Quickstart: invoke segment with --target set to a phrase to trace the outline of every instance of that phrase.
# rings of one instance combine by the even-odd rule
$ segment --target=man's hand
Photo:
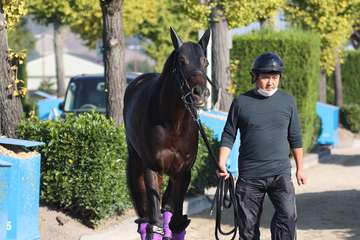
[[[226,180],[229,176],[229,172],[228,174],[226,167],[224,166],[220,166],[219,164],[219,169],[216,170],[216,173],[218,177],[225,177]]]
[[[306,178],[305,174],[303,170],[297,170],[296,173],[297,182],[299,186],[304,185],[305,185],[307,181],[307,176]]]

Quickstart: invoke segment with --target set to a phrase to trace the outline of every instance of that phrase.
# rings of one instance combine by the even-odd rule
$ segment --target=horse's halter
[[[188,78],[182,70],[179,63],[178,58],[178,51],[175,52],[173,68],[172,72],[174,73],[178,72],[179,76],[176,75],[180,86],[181,96],[182,101],[184,102],[185,106],[189,111],[191,114],[192,118],[196,121],[198,117],[197,116],[197,112],[194,99],[194,90],[196,86],[195,85],[192,89],[190,86],[188,82]],[[206,79],[210,84],[213,88],[215,86],[214,84],[202,70],[198,70],[201,72],[202,77]],[[207,87],[206,89],[208,91],[209,91]]]

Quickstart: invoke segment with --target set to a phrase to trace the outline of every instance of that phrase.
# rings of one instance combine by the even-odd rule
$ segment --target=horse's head
[[[206,57],[206,51],[210,35],[210,29],[206,30],[198,43],[189,42],[183,43],[174,30],[170,28],[172,42],[175,50],[173,70],[177,77],[175,78],[179,83],[182,97],[185,102],[197,108],[203,107],[204,106],[209,95],[209,90],[206,85],[208,79],[206,75],[206,69],[208,65],[208,61]]]

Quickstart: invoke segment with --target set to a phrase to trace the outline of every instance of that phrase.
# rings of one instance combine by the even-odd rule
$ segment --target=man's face
[[[256,79],[256,86],[261,89],[269,91],[273,90],[278,87],[280,78],[280,74],[270,73],[262,73],[264,74],[259,74]]]

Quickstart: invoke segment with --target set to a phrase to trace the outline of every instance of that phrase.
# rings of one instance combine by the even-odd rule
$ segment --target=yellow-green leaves
[[[71,0],[53,0],[49,1],[39,0],[32,0],[27,2],[29,11],[35,19],[46,24],[52,23],[55,20],[62,24],[66,24],[70,22],[76,13],[72,9],[70,5]]]
[[[282,0],[260,0],[256,1],[238,0],[220,0],[204,1],[201,3],[197,0],[180,0],[184,7],[186,14],[192,19],[194,23],[191,27],[198,28],[202,28],[207,25],[210,13],[212,8],[216,5],[221,6],[224,11],[225,17],[229,24],[230,28],[241,27],[258,20],[266,20],[272,18],[276,14],[277,10],[283,7],[286,1]]]
[[[352,33],[352,27],[360,17],[359,11],[360,1],[358,0],[308,0],[306,1],[294,1],[286,7],[287,16],[294,22],[307,29],[311,30],[320,34],[321,42],[321,68],[325,70],[327,74],[333,73],[336,61],[336,55],[346,42]]]
[[[85,41],[88,46],[94,48],[97,40],[101,39],[102,29],[102,14],[99,0],[71,0],[71,6],[76,12],[70,24],[72,30],[80,35]],[[159,0],[143,0],[141,1],[124,1],[122,6],[124,31],[126,35],[132,35],[139,32],[139,25],[143,23],[145,20],[150,22],[155,20],[155,18],[159,4]]]
[[[225,11],[229,25],[231,28],[244,26],[250,23],[258,20],[263,21],[273,18],[276,14],[278,10],[284,6],[285,0],[263,0],[255,1],[237,0],[231,1],[233,0],[224,0],[221,1]]]
[[[1,7],[2,5],[5,14],[8,28],[13,28],[19,22],[20,18],[26,14],[27,12],[27,10],[25,4],[25,0],[2,0]]]
[[[159,7],[160,1],[156,0],[128,1],[125,0],[124,3],[123,12],[125,33],[128,35],[137,34],[135,33],[139,32],[138,26],[146,21],[150,22],[154,22],[156,19],[157,10]]]
[[[19,65],[23,64],[26,56],[26,52],[25,50],[17,52],[15,52],[10,49],[8,49],[8,59],[10,66],[10,78],[12,79],[13,83],[7,86],[7,89],[11,91],[13,97],[22,96],[20,97],[25,97],[26,93],[27,93],[27,89],[23,80],[19,79],[18,78],[18,69]]]

